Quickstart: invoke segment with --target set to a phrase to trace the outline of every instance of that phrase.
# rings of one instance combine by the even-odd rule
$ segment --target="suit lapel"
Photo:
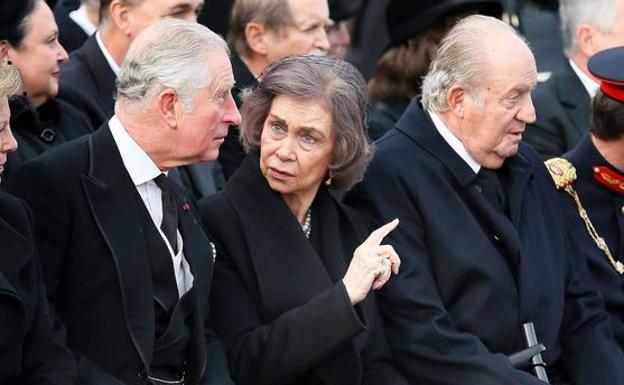
[[[96,39],[95,34],[88,38],[84,45],[84,49],[85,59],[93,78],[97,81],[99,94],[96,100],[102,109],[107,112],[114,111],[114,96],[116,93],[116,75],[115,75],[99,47]]]
[[[141,199],[125,167],[108,126],[103,126],[88,138],[90,162],[88,175],[82,176],[82,185],[95,222],[108,246],[116,269],[130,335],[134,345],[145,366],[149,367],[155,334],[153,300],[150,267],[147,255],[148,251],[144,238],[144,232],[138,211],[141,207],[137,204]]]
[[[202,314],[208,313],[199,297],[209,294],[200,292],[202,288],[210,289],[214,261],[216,256],[212,245],[201,228],[191,205],[191,198],[186,191],[173,183],[173,189],[178,209],[178,226],[184,242],[183,250],[185,259],[189,263],[194,279],[193,285],[196,297],[193,313],[191,317],[191,333],[189,361],[187,366],[188,370],[186,381],[191,384],[199,383],[207,365],[206,358],[207,357]]]
[[[397,129],[407,135],[413,140],[419,144],[422,149],[426,151],[444,165],[457,184],[467,203],[473,210],[478,219],[485,227],[496,244],[500,245],[502,253],[514,277],[518,279],[518,266],[520,254],[520,245],[518,232],[507,217],[494,208],[490,204],[474,183],[476,175],[464,160],[457,154],[438,132],[428,114],[421,109],[419,102],[415,99],[410,104],[406,112],[397,124]],[[510,205],[515,210],[519,211],[522,195],[513,195],[513,197],[508,194]]]
[[[561,75],[558,79],[557,85],[559,97],[574,127],[579,138],[583,136],[589,129],[590,121],[588,118],[591,114],[591,100],[589,95],[582,83],[569,64],[566,63]]]

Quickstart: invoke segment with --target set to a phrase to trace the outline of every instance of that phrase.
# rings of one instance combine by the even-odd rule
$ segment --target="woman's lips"
[[[277,179],[284,180],[294,177],[294,175],[284,171],[274,168],[270,167],[269,170],[271,174],[271,176]]]

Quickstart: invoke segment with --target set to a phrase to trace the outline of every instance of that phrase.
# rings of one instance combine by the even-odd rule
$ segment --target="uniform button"
[[[621,214],[624,215],[624,206],[622,206],[621,209]]]

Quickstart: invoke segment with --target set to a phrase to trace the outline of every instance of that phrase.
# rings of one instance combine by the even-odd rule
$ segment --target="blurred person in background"
[[[61,0],[54,6],[54,16],[58,25],[59,31],[59,40],[62,46],[70,53],[81,47],[85,40],[95,32],[99,24],[99,14],[100,4],[99,0]]]
[[[599,87],[599,83],[588,70],[587,63],[590,57],[599,51],[624,44],[624,0],[560,0],[559,13],[564,52],[567,58],[563,66],[546,81],[537,87],[532,96],[537,116],[537,121],[527,126],[523,139],[531,145],[545,158],[555,157],[573,149],[583,136],[591,129],[591,101]]]
[[[26,160],[31,159],[50,148],[66,141],[90,133],[92,129],[88,121],[77,109],[56,97],[59,89],[60,65],[67,61],[67,53],[58,41],[58,30],[51,10],[43,0],[24,0],[22,1],[5,1],[0,3],[0,61],[10,63],[18,69],[22,80],[22,95],[11,99],[11,124],[19,146],[17,150],[9,155],[9,163],[4,173],[3,184],[9,180],[14,169]]]

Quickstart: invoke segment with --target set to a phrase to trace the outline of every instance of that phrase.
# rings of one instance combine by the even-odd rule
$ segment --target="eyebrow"
[[[300,126],[299,129],[306,131],[312,131],[317,133],[323,138],[325,138],[325,134],[318,129],[318,128],[310,126]],[[269,113],[269,117],[278,122],[288,127],[288,125],[286,121],[285,120],[274,113]]]

